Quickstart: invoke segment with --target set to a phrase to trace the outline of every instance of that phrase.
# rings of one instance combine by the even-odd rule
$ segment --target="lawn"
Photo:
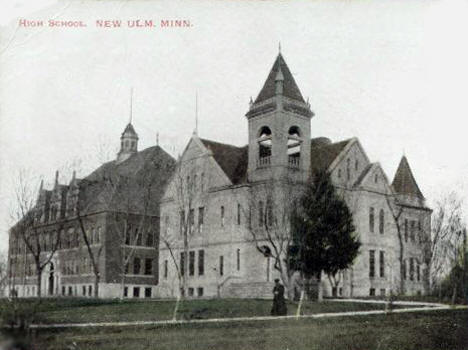
[[[101,322],[136,321],[147,321],[168,320],[172,318],[175,301],[160,301],[154,300],[142,301],[126,300],[122,301],[116,300],[70,299],[44,299],[37,309],[36,323],[78,323]],[[202,299],[200,300],[185,300],[180,305],[177,319],[202,319],[215,318],[238,317],[269,316],[272,304],[272,300],[254,299]],[[380,310],[384,309],[385,305],[381,304],[324,301],[320,303],[314,302],[304,302],[301,313],[306,315],[329,312]],[[288,314],[296,315],[297,303],[288,302]],[[34,300],[25,300],[24,303],[33,305]]]
[[[34,342],[35,348],[42,349],[77,349],[81,350],[92,349],[130,349],[135,350],[152,349],[171,350],[186,349],[195,350],[218,349],[229,350],[240,349],[244,350],[257,349],[273,350],[356,349],[403,350],[422,349],[426,350],[447,349],[455,350],[468,349],[468,310],[449,310],[425,312],[367,316],[345,317],[329,319],[299,319],[203,324],[193,324],[162,326],[99,328],[48,330],[42,330],[38,333]]]

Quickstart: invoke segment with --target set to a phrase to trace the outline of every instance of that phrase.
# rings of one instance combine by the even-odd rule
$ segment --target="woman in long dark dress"
[[[284,296],[284,293],[285,289],[283,285],[279,283],[279,279],[275,279],[275,285],[273,291],[274,298],[273,299],[273,306],[271,311],[271,315],[274,316],[280,316],[287,315],[287,308]]]

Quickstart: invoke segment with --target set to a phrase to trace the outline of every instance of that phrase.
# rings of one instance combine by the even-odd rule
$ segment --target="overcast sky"
[[[358,137],[371,160],[380,162],[391,180],[403,153],[407,156],[421,189],[431,205],[444,192],[455,189],[465,197],[468,190],[468,162],[467,151],[468,51],[466,43],[468,5],[466,1],[248,1],[57,1],[2,1],[1,25],[0,64],[0,249],[6,248],[10,204],[17,168],[28,168],[52,185],[55,170],[80,159],[83,164],[76,169],[81,177],[99,164],[98,143],[118,147],[120,134],[128,121],[130,88],[134,88],[133,123],[140,138],[139,149],[154,145],[159,132],[161,145],[175,155],[187,144],[194,127],[195,91],[199,96],[199,136],[241,146],[247,142],[247,125],[245,117],[250,96],[255,98],[263,84],[278,52],[278,43],[303,95],[309,98],[315,116],[311,123],[313,137],[325,136],[337,141],[351,137]],[[98,29],[94,24],[96,19],[153,19],[157,24],[162,19],[187,19],[193,24],[191,28],[142,28]],[[85,28],[19,28],[17,17],[33,20],[48,19],[81,20],[89,26]]]

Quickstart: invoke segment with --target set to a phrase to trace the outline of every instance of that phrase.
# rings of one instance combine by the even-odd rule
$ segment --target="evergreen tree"
[[[304,194],[300,199],[299,207],[294,212],[292,223],[294,243],[290,251],[291,258],[290,263],[292,268],[301,272],[306,279],[313,277],[320,277],[321,271],[334,277],[337,273],[349,267],[357,256],[361,244],[355,233],[352,215],[346,203],[337,194],[328,173],[318,173],[308,185]]]

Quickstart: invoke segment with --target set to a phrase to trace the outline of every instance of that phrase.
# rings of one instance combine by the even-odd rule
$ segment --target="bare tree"
[[[176,271],[178,286],[176,303],[173,313],[173,319],[176,319],[180,303],[186,293],[187,281],[187,276],[189,272],[189,259],[190,243],[192,238],[196,231],[195,224],[195,206],[199,201],[205,188],[205,179],[201,178],[203,175],[198,178],[197,174],[204,174],[197,165],[189,162],[184,163],[179,160],[178,164],[169,183],[167,196],[174,207],[173,209],[179,216],[179,232],[169,229],[169,222],[164,222],[162,231],[160,233],[160,241],[169,253]],[[205,197],[205,205],[202,212],[199,213],[199,225],[198,230],[201,234],[203,219],[207,205]],[[180,264],[177,260],[177,253],[180,252]]]
[[[26,265],[29,255],[32,259],[35,267],[36,276],[37,296],[41,297],[42,272],[52,259],[60,244],[60,233],[63,226],[60,222],[54,233],[49,236],[41,229],[41,219],[42,213],[36,205],[37,188],[34,184],[34,178],[26,169],[21,169],[15,178],[16,182],[15,191],[15,203],[11,213],[12,218],[16,223],[12,229],[12,233],[16,240],[15,247],[18,253],[20,241],[26,248],[26,253],[22,263],[24,269]]]
[[[132,260],[137,247],[142,245],[144,231],[146,234],[146,246],[150,246],[156,250],[154,230],[155,226],[159,224],[156,214],[156,206],[159,199],[156,195],[161,186],[161,179],[153,175],[166,170],[167,164],[162,164],[153,159],[148,161],[145,165],[143,169],[132,169],[129,173],[122,175],[107,175],[103,180],[106,188],[105,192],[109,198],[107,200],[108,210],[113,213],[113,217],[111,221],[112,232],[116,235],[120,242],[121,256],[121,298],[124,298],[125,282],[125,275],[127,272],[129,264]],[[115,209],[115,203],[119,204]]]
[[[432,221],[432,233],[430,237],[424,241],[424,259],[429,269],[430,286],[433,287],[434,283],[445,273],[447,273],[447,263],[449,262],[447,254],[448,244],[452,238],[453,232],[459,226],[462,213],[462,201],[453,191],[437,202]]]
[[[4,296],[6,287],[7,287],[8,281],[7,264],[6,257],[4,254],[0,252],[0,297]]]
[[[452,271],[458,265],[466,266],[466,262],[460,261],[465,258],[462,245],[466,244],[466,226],[463,220],[463,202],[454,191],[437,202],[435,212],[432,223],[432,232],[431,239],[424,241],[424,259],[429,269],[429,276],[432,289],[435,283],[440,283],[442,278]],[[453,283],[453,290],[452,301],[454,302],[457,292],[458,283]]]
[[[281,280],[287,291],[288,298],[292,299],[294,296],[294,270],[290,268],[289,259],[290,248],[292,242],[291,221],[296,202],[297,194],[299,190],[300,186],[291,179],[274,182],[266,182],[250,188],[248,208],[243,208],[244,216],[248,218],[246,226],[255,245],[257,250],[266,257],[272,259],[274,269],[280,273]]]
[[[402,215],[404,212],[404,207],[399,204],[394,194],[386,194],[385,197],[394,223],[397,231],[397,236],[399,247],[398,259],[399,265],[400,274],[399,283],[399,293],[404,295],[405,291],[405,280],[403,277],[405,274],[404,248],[404,236],[402,219]]]

